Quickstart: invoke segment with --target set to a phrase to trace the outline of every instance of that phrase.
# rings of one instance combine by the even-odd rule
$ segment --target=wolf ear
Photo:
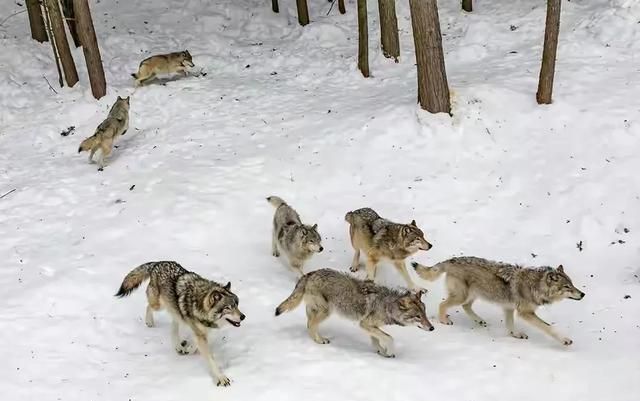
[[[417,224],[415,220],[412,220],[410,224],[411,225],[415,227],[417,227]]]
[[[316,230],[318,225],[316,224],[315,223],[312,227],[313,230]]]
[[[559,265],[557,268],[557,272],[558,271],[562,273],[564,273],[564,270],[563,265]]]
[[[224,289],[229,290],[230,290],[231,286],[231,284],[229,281],[224,287]]]

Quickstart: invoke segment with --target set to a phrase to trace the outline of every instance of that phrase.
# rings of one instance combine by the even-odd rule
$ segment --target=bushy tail
[[[118,291],[115,296],[122,298],[128,295],[140,286],[144,281],[150,277],[151,270],[155,263],[151,262],[151,263],[142,264],[134,269],[129,273],[125,277]]]
[[[138,74],[137,73],[133,73],[130,75],[136,79],[138,79]]]
[[[446,266],[446,262],[442,262],[430,267],[422,265],[416,262],[412,262],[411,264],[420,278],[429,281],[434,281],[440,277],[445,271]]]
[[[82,141],[78,149],[78,153],[82,152],[83,151],[87,151],[91,149],[94,145],[96,140],[96,136],[94,135],[92,136],[87,138]]]
[[[276,308],[275,312],[275,316],[279,316],[281,314],[292,310],[299,306],[303,299],[305,288],[308,278],[309,274],[306,274],[299,279],[291,295],[286,299]]]
[[[283,200],[283,199],[277,196],[270,196],[266,198],[267,201],[275,207],[277,208],[282,205],[287,203]]]

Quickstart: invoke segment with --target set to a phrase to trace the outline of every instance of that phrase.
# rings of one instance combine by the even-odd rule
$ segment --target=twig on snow
[[[7,192],[1,196],[0,195],[0,199],[1,199],[10,194],[16,191],[16,188],[13,189]]]
[[[58,94],[58,93],[51,85],[47,79],[46,76],[43,75],[44,80],[46,81],[50,89],[56,94]]]
[[[336,0],[333,0],[331,3],[331,5],[327,13],[326,12],[327,17],[330,13],[336,2]]]
[[[28,10],[22,10],[15,12],[5,18],[1,21],[0,22],[0,26],[1,26],[8,20],[13,17],[22,13],[26,12]]]

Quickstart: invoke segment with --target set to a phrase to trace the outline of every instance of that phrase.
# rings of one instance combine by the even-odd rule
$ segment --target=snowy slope
[[[447,71],[454,98],[454,118],[427,114],[417,108],[413,47],[407,1],[398,1],[402,51],[400,65],[381,57],[375,2],[370,1],[372,79],[363,80],[355,68],[357,39],[354,0],[343,17],[324,0],[309,0],[312,23],[303,29],[297,25],[294,0],[281,0],[281,14],[273,14],[266,0],[119,1],[91,2],[108,80],[108,96],[97,102],[91,97],[80,52],[74,52],[81,77],[77,88],[50,90],[43,76],[54,85],[57,79],[49,45],[29,40],[26,13],[7,20],[0,30],[0,195],[17,188],[0,201],[0,341],[3,359],[0,376],[3,400],[360,400],[591,400],[630,401],[640,399],[640,159],[640,68],[640,2],[629,0],[574,0],[564,3],[553,106],[535,105],[545,8],[543,0],[478,0],[472,15],[461,12],[457,1],[439,2]],[[489,321],[489,328],[477,328],[459,311],[453,314],[454,326],[436,324],[435,311],[443,295],[442,282],[431,284],[424,301],[437,329],[429,334],[414,328],[389,327],[396,341],[396,360],[379,358],[356,325],[335,316],[320,328],[333,342],[321,347],[306,337],[304,309],[274,319],[273,308],[291,292],[296,278],[270,252],[271,207],[263,197],[277,193],[296,207],[305,221],[319,224],[326,250],[307,266],[346,269],[352,257],[343,213],[365,205],[398,222],[416,219],[435,248],[414,258],[428,264],[462,253],[533,265],[562,264],[587,296],[582,302],[567,301],[541,309],[540,314],[575,341],[568,349],[517,321],[531,337],[526,342],[505,336],[500,309],[479,301],[477,311]],[[233,384],[225,389],[215,387],[200,356],[178,356],[170,345],[168,315],[158,315],[158,328],[143,325],[144,290],[122,301],[112,296],[126,273],[142,262],[170,258],[209,278],[231,281],[247,319],[241,328],[226,328],[213,334],[212,348]],[[76,151],[81,139],[91,134],[117,96],[131,94],[131,127],[102,174]],[[188,48],[206,75],[133,90],[130,74],[147,54]],[[392,285],[403,284],[393,268],[382,265],[380,281]],[[24,8],[6,0],[3,16]],[[63,138],[59,132],[73,124],[77,133]]]

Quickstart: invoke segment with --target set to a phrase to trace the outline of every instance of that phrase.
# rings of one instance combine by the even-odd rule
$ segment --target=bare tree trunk
[[[550,104],[552,101],[552,96],[556,58],[560,22],[561,0],[547,0],[547,9],[545,31],[543,54],[538,87],[536,97],[538,104]]]
[[[398,30],[398,26],[395,5],[395,0],[378,0],[381,36],[381,44],[383,55],[387,58],[393,58],[397,64],[400,54],[399,39]]]
[[[357,13],[359,37],[358,42],[358,67],[365,78],[370,76],[368,56],[368,25],[367,4],[367,0],[357,0]]]
[[[43,17],[42,12],[42,8],[38,0],[27,0],[26,3],[28,14],[32,38],[41,43],[49,40],[48,38]]]
[[[106,82],[100,53],[94,28],[89,7],[87,0],[73,0],[73,5],[78,31],[80,41],[82,45],[93,95],[98,100],[106,94]]]
[[[73,0],[60,0],[62,7],[63,14],[65,18],[71,36],[73,40],[74,44],[76,48],[81,46],[77,32],[75,17],[73,9]]]
[[[64,86],[63,74],[61,69],[59,60],[58,53],[55,42],[55,38],[51,29],[50,17],[48,12],[47,7],[43,7],[44,13],[44,21],[46,25],[46,30],[48,34],[50,44],[51,44],[55,62],[58,74],[59,80],[58,80],[60,87]]]
[[[338,5],[339,11],[341,14],[345,14],[346,12],[346,10],[344,0],[338,0]]]
[[[272,0],[272,11],[275,13],[279,13],[279,7],[278,0]]]
[[[296,0],[297,8],[298,18],[300,25],[304,26],[308,24],[309,22],[309,17],[307,4],[307,0]]]
[[[472,0],[462,0],[462,9],[467,12],[472,12]]]
[[[55,39],[55,43],[60,59],[66,82],[69,87],[73,87],[78,81],[78,76],[72,55],[68,43],[58,0],[45,0],[45,5],[48,12],[52,31]]]
[[[437,6],[437,0],[409,0],[415,48],[417,65],[418,89],[418,100],[422,108],[432,113],[446,112],[451,115],[450,97],[446,74]]]

